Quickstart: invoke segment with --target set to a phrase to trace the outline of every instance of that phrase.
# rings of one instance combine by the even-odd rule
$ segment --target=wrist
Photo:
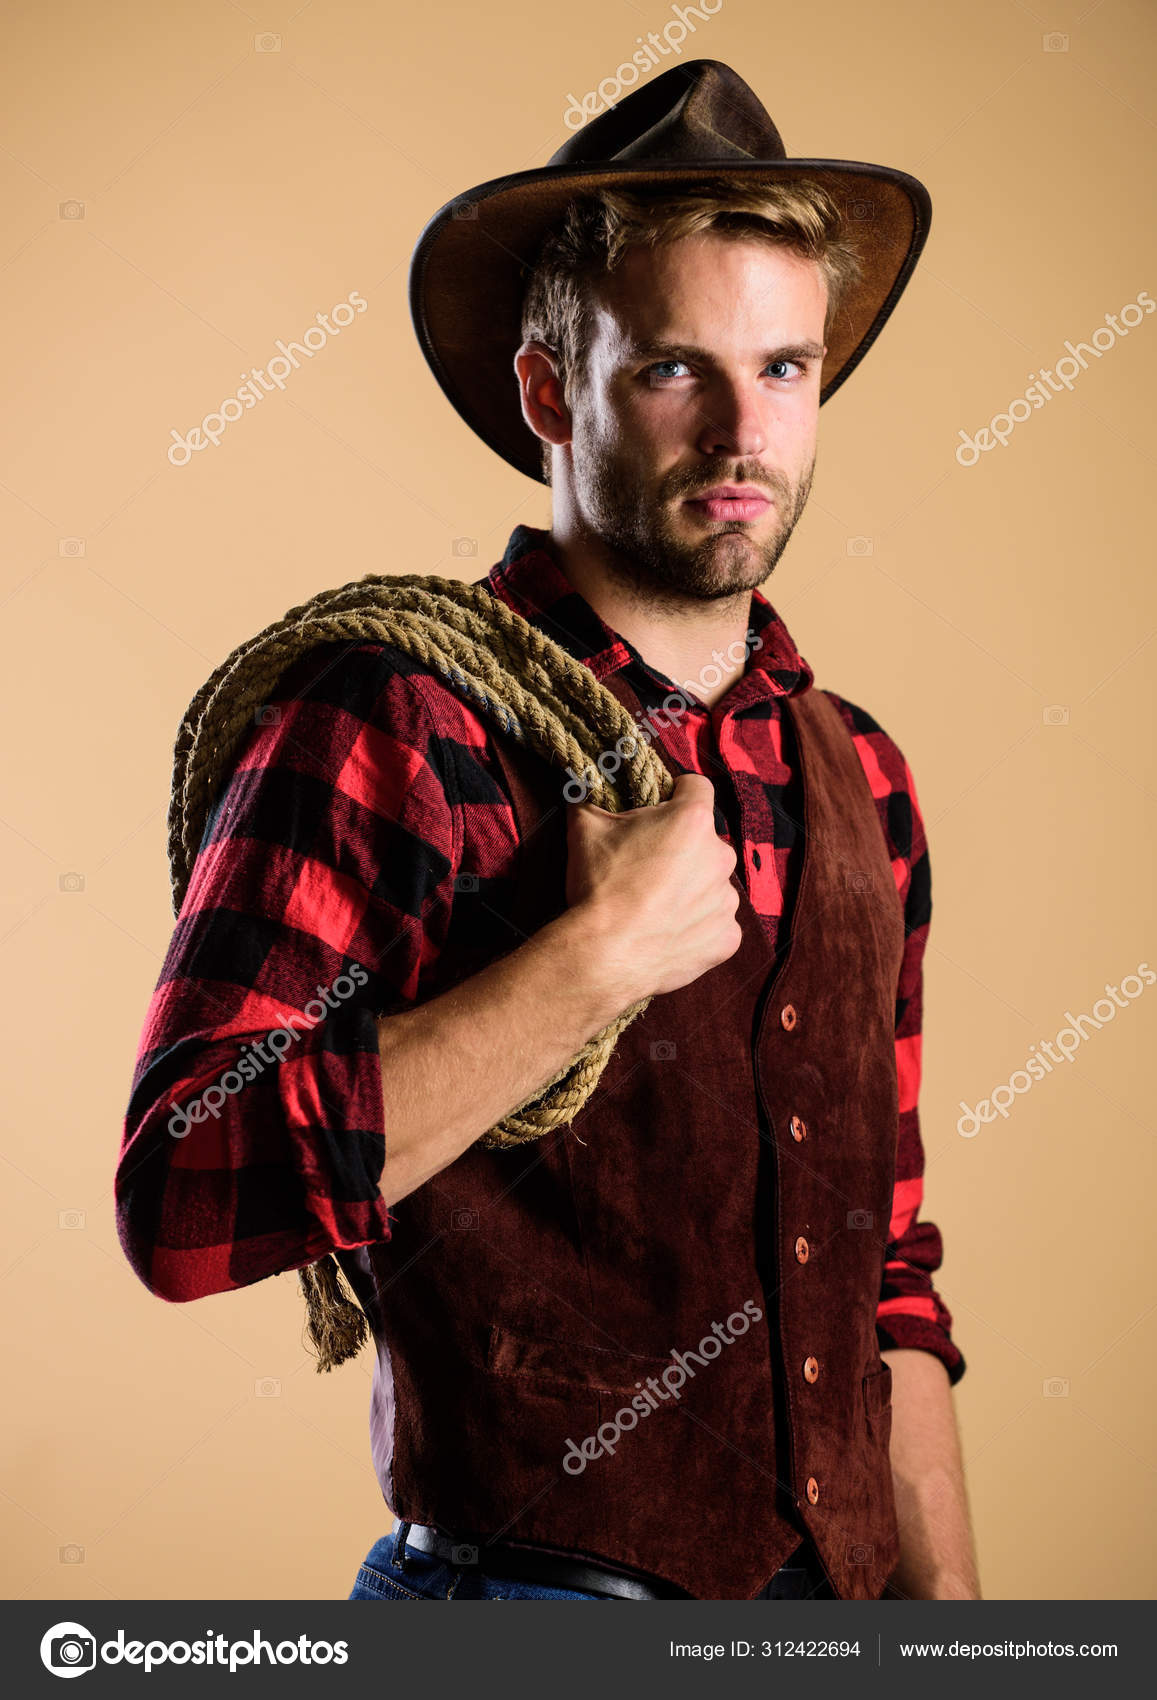
[[[566,909],[537,935],[543,943],[558,951],[564,981],[573,996],[588,1010],[596,1032],[648,994],[629,970],[629,952],[624,951],[623,929],[601,908],[593,903],[582,902]]]

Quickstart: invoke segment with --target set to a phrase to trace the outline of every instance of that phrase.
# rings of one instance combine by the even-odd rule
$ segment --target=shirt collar
[[[488,586],[495,595],[587,666],[602,683],[622,671],[642,698],[669,693],[677,684],[650,666],[628,641],[612,630],[570,583],[560,566],[549,531],[520,524],[514,528],[503,556],[484,579],[475,582]],[[743,672],[717,706],[732,711],[772,696],[799,695],[812,687],[815,674],[797,648],[779,614],[759,590],[752,591],[749,628],[761,641],[751,649]]]

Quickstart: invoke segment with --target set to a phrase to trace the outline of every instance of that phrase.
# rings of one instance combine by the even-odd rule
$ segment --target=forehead
[[[747,333],[763,339],[771,331],[799,336],[822,333],[828,286],[818,263],[763,239],[705,233],[654,246],[630,248],[613,271],[598,279],[591,294],[593,340],[622,351],[639,340],[666,337],[709,343],[712,334],[725,341]]]

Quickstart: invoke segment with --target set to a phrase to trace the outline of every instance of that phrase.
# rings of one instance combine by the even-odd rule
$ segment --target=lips
[[[728,520],[750,521],[761,517],[771,504],[771,498],[758,494],[726,494],[710,493],[705,496],[691,499],[689,505],[713,521]]]

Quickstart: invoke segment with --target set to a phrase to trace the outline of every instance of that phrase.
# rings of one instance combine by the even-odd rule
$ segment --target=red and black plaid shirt
[[[518,837],[490,726],[435,677],[386,643],[329,643],[302,656],[281,679],[211,813],[142,1034],[116,1178],[118,1233],[131,1264],[150,1291],[174,1302],[234,1289],[342,1249],[390,1238],[389,1212],[378,1190],[387,1141],[376,1017],[437,994],[491,941],[495,957],[512,948],[500,898]],[[562,575],[546,532],[517,526],[502,561],[481,582],[653,717],[657,745],[671,770],[705,773],[715,784],[717,828],[736,848],[749,896],[777,953],[785,947],[801,859],[799,772],[780,698],[813,688],[814,676],[769,601],[754,592],[749,623],[760,639],[728,692],[710,709],[692,697],[681,713],[663,714],[662,702],[676,687],[607,626]],[[931,913],[929,859],[912,776],[900,749],[865,711],[829,692],[846,723],[875,799],[905,914],[907,939],[896,994],[895,1046],[899,1088],[898,1150],[892,1218],[877,1324],[880,1346],[925,1348],[942,1358],[954,1384],[966,1368],[932,1278],[943,1257],[937,1226],[920,1218],[924,1162],[917,1107],[921,1070],[922,962]],[[199,1122],[181,1112],[213,1085]]]

